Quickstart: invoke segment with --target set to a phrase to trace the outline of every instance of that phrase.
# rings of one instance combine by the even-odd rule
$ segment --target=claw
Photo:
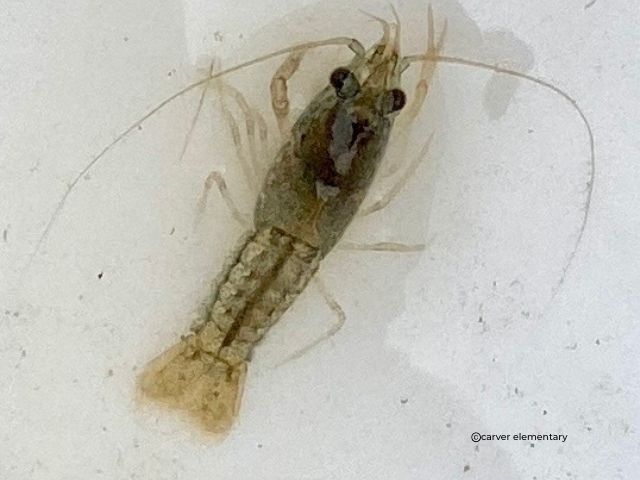
[[[443,47],[445,38],[447,33],[448,23],[447,19],[444,20],[442,29],[437,41],[437,43],[435,39],[435,26],[433,10],[430,4],[428,10],[428,32],[427,51],[426,53],[427,57],[433,55],[437,55]]]
[[[391,27],[389,23],[382,18],[365,11],[359,8],[359,12],[368,17],[382,24],[383,28],[383,36],[380,42],[382,44],[388,44],[390,36],[390,31]]]
[[[399,15],[394,5],[392,4],[388,4],[391,10],[396,22],[396,27],[394,41],[396,53],[400,51],[401,31],[401,23]]]
[[[442,49],[446,35],[448,26],[448,22],[446,18],[443,23],[442,31],[441,32],[439,37],[438,42],[435,53],[439,54]]]

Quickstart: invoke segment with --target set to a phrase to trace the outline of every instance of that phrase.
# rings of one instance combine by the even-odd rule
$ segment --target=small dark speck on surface
[[[532,129],[528,129],[528,133],[530,134],[534,132],[534,130]]]
[[[598,339],[596,339],[595,343],[597,344],[595,345],[600,345],[600,340]]]
[[[400,403],[402,404],[406,404],[408,402],[408,398],[402,398],[401,400],[400,398]]]
[[[548,411],[547,413],[547,410],[543,410],[543,415],[547,415]]]
[[[85,297],[81,294],[79,295],[78,296],[78,300],[82,301],[84,298]]]
[[[463,469],[463,472],[468,472],[470,470],[470,466],[469,465],[465,465]]]
[[[140,132],[143,128],[142,125],[138,125],[138,129]]]
[[[534,442],[533,444],[532,442],[530,445],[531,448],[534,448],[535,446]]]
[[[3,232],[3,240],[6,244],[8,237],[8,229],[4,229]]]
[[[26,357],[27,353],[25,349],[22,349],[21,352],[21,357],[24,358]]]
[[[109,369],[107,373],[107,377],[111,377],[115,374],[114,373],[113,369]]]
[[[595,4],[597,0],[591,0],[590,2],[585,5],[584,9],[586,10],[591,7]]]
[[[173,235],[174,234],[176,229],[174,228],[176,227],[172,227],[171,231],[170,231],[169,235]]]
[[[122,39],[126,42],[128,42],[129,38],[130,37],[126,36]]]
[[[18,318],[20,316],[20,312],[18,311],[14,311],[13,313],[13,317]]]
[[[449,422],[444,425],[448,428],[451,428],[451,423]]]
[[[98,279],[102,279],[103,275],[103,272],[100,272],[97,276]]]
[[[257,448],[261,449],[263,446],[263,445],[259,443],[258,445],[257,443]]]
[[[577,342],[573,344],[565,347],[565,349],[570,350],[576,350],[578,346]]]
[[[483,322],[483,318],[481,315],[478,320],[479,323],[482,323]]]

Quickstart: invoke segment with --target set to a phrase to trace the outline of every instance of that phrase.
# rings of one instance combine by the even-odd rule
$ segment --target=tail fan
[[[143,397],[175,410],[185,413],[205,431],[217,435],[224,435],[231,429],[238,412],[242,395],[247,364],[243,363],[233,366],[199,349],[186,338],[150,362],[139,379],[139,388]]]

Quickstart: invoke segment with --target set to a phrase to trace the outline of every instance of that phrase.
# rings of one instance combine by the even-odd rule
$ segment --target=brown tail
[[[188,414],[202,428],[208,432],[216,434],[224,434],[229,431],[238,412],[243,389],[246,370],[246,362],[236,366],[232,366],[197,349],[188,339],[184,339],[149,363],[139,380],[139,389],[144,397]]]

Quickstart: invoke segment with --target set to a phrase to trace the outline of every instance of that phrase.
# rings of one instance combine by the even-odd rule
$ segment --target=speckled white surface
[[[198,220],[196,206],[205,176],[213,168],[225,169],[242,208],[249,209],[250,199],[234,171],[234,152],[219,121],[206,112],[182,161],[177,160],[198,96],[181,97],[112,150],[75,188],[26,273],[25,265],[66,187],[102,148],[157,103],[200,76],[214,54],[226,65],[293,43],[330,35],[355,35],[369,43],[378,37],[380,27],[340,2],[269,0],[240,2],[180,0],[54,3],[2,1],[0,62],[0,354],[0,478],[5,479],[378,479],[636,479],[640,464],[638,430],[639,284],[638,135],[640,97],[637,1],[533,2],[462,1],[444,0],[434,3],[437,19],[450,18],[447,53],[488,60],[508,60],[572,94],[590,120],[596,140],[597,170],[587,229],[561,286],[557,287],[581,226],[588,175],[588,141],[577,114],[561,98],[527,82],[512,83],[466,68],[441,65],[424,116],[387,156],[393,162],[416,151],[432,131],[435,141],[428,160],[389,209],[353,225],[346,237],[353,241],[427,241],[424,255],[334,252],[320,273],[348,316],[347,324],[337,335],[298,360],[278,367],[283,358],[331,326],[331,314],[314,290],[307,291],[255,352],[238,426],[217,446],[172,416],[135,405],[135,372],[189,328],[225,256],[241,232],[213,193],[205,216]],[[414,51],[423,43],[427,4],[412,0],[399,3],[407,51]],[[268,82],[277,62],[229,78],[258,106],[268,105]],[[292,90],[294,108],[303,105],[315,82],[323,81],[331,53],[316,53]],[[472,434],[564,434],[567,441],[471,441]],[[384,4],[362,1],[357,6],[388,17]]]

